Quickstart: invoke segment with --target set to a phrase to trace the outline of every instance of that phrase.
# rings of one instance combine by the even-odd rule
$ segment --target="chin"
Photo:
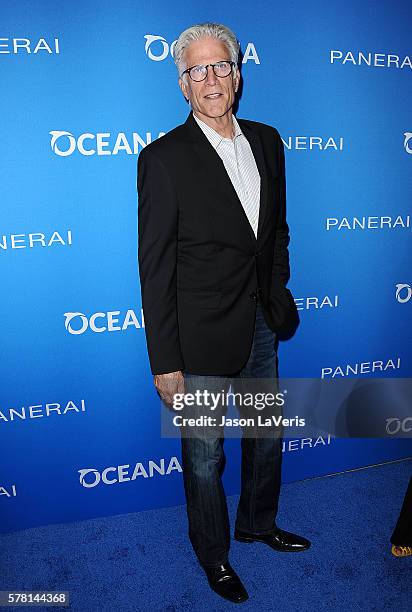
[[[212,117],[220,117],[227,113],[229,111],[230,107],[219,105],[215,104],[217,105],[211,105],[200,112],[202,112],[206,115]]]

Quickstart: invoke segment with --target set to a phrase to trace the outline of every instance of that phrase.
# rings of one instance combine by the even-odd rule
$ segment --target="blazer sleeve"
[[[168,373],[184,369],[184,364],[180,348],[178,329],[176,264],[177,256],[178,222],[178,203],[175,189],[165,165],[149,148],[141,150],[138,160],[138,176],[137,180],[138,198],[138,257],[143,311],[148,352],[152,374]]]
[[[286,189],[285,168],[284,145],[278,131],[275,128],[276,143],[279,173],[278,178],[278,202],[279,210],[277,220],[277,224],[273,262],[272,269],[272,288],[280,284],[286,286],[290,277],[290,271],[288,245],[290,240],[289,229],[286,219]]]

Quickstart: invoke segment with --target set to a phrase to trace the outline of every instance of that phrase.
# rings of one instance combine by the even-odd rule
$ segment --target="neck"
[[[206,124],[217,132],[223,137],[233,139],[234,135],[233,116],[231,107],[229,111],[220,117],[210,117],[199,112],[193,110],[193,114]]]

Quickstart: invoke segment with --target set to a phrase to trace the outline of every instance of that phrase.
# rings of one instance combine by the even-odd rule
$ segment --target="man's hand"
[[[182,371],[176,371],[176,372],[160,374],[154,376],[154,384],[163,402],[170,408],[173,404],[173,397],[175,393],[180,393],[184,394],[184,377]]]

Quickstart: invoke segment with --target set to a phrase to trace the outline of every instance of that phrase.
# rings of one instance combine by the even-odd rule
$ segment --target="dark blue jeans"
[[[189,529],[189,537],[199,562],[206,567],[216,566],[227,562],[230,545],[230,528],[225,494],[221,478],[225,464],[223,428],[216,428],[206,434],[202,428],[193,428],[190,437],[181,437],[182,447],[182,463]],[[241,490],[236,519],[236,528],[249,533],[269,533],[275,526],[281,478],[281,437],[251,437],[242,435]],[[234,393],[250,378],[272,379],[277,386],[276,335],[269,329],[264,319],[260,304],[258,303],[253,341],[248,361],[239,373],[226,377],[203,376],[184,372],[186,392],[206,388],[210,391],[228,390],[231,385]]]

